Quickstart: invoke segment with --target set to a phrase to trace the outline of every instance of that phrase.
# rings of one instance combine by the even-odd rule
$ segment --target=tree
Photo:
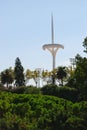
[[[57,73],[57,69],[56,68],[52,70],[50,74],[52,82],[52,84],[56,85],[55,84],[55,81]]]
[[[75,58],[76,63],[76,67],[74,71],[73,75],[71,75],[68,81],[68,84],[66,84],[70,87],[76,88],[79,92],[79,96],[78,100],[87,100],[87,58],[85,57],[81,57],[78,53]]]
[[[85,58],[80,58],[80,60],[76,61],[77,67],[76,65],[75,76],[77,84],[81,86],[82,84],[83,86],[86,81],[87,83],[87,58],[83,57]],[[77,60],[77,57],[76,58]]]
[[[48,72],[48,70],[43,70],[42,72],[42,76],[43,82],[47,82],[45,83],[47,84],[51,82],[51,72]]]
[[[8,89],[8,85],[12,83],[14,79],[13,71],[11,67],[10,68],[5,70],[1,72],[1,82],[2,84],[6,84],[6,85]]]
[[[35,69],[32,73],[32,77],[35,82],[36,86],[38,86],[40,75],[40,71],[36,70]],[[40,87],[40,86],[39,85],[39,87]]]
[[[70,76],[70,78],[73,77],[73,80],[76,85],[74,85],[78,87],[80,84],[80,86],[84,85],[84,82],[87,81],[87,76],[86,71],[87,73],[87,58],[85,57],[81,57],[78,53],[75,58],[76,66],[75,70],[74,71],[73,75]],[[73,86],[73,83],[72,84]]]
[[[26,75],[26,83],[28,83],[31,78],[32,80],[32,71],[29,69],[27,69],[26,72],[25,77]]]
[[[87,36],[84,40],[83,45],[85,49],[84,52],[87,53]]]
[[[23,74],[24,70],[24,69],[22,65],[21,66],[21,62],[19,58],[17,57],[15,61],[14,76],[15,74],[15,85],[17,86],[21,86],[25,85],[24,72]]]
[[[67,76],[66,67],[59,67],[57,73],[57,79],[60,80],[61,83],[60,83],[63,87],[63,79]]]

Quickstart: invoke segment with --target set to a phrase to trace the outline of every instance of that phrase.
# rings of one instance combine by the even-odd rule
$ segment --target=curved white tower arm
[[[43,48],[42,46],[43,50],[44,50],[48,48],[56,48],[56,47],[64,49],[64,46],[60,44],[45,44],[44,46],[43,44]]]

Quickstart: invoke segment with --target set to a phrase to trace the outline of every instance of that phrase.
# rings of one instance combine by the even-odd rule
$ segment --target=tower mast
[[[53,20],[53,14],[51,14],[51,27],[52,31],[51,29],[52,33],[51,31],[52,35],[52,44],[54,44],[54,33]]]
[[[54,41],[54,33],[53,20],[53,15],[51,13],[51,27],[52,31],[51,29],[52,37],[52,44],[47,44],[43,45],[43,50],[47,49],[52,55],[53,63],[52,61],[53,65],[53,71],[55,68],[55,64],[56,54],[59,48],[65,49],[64,48],[64,46],[60,44],[55,44]],[[55,79],[53,75],[53,85],[55,83]]]

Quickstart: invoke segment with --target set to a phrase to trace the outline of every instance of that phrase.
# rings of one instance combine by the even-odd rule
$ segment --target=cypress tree
[[[15,85],[19,87],[20,86],[24,86],[25,85],[24,72],[23,74],[24,70],[24,69],[22,65],[21,66],[21,62],[19,58],[17,57],[15,61],[14,76],[15,74]]]

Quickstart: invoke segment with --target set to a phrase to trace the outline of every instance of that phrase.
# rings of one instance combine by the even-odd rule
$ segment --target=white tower
[[[51,17],[51,21],[52,35],[52,44],[47,44],[43,45],[43,50],[47,49],[52,55],[53,63],[53,71],[55,68],[55,62],[56,54],[59,48],[60,48],[64,49],[64,46],[60,44],[55,44],[54,41],[54,34],[53,21],[53,14]]]

